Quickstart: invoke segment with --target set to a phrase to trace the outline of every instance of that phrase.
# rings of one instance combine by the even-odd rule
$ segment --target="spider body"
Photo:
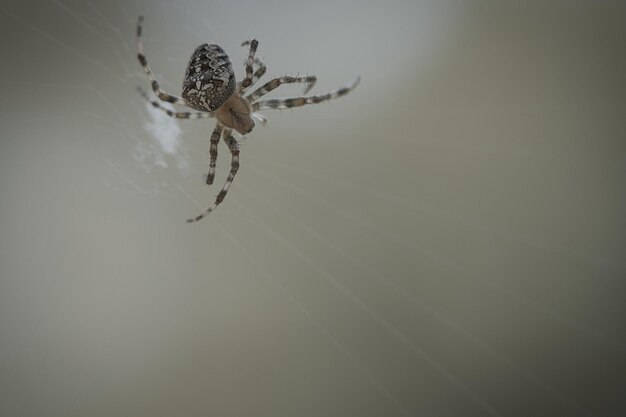
[[[151,83],[152,90],[161,101],[192,108],[197,112],[176,112],[164,107],[157,101],[151,100],[143,90],[139,89],[140,93],[155,107],[163,111],[172,118],[185,119],[215,118],[217,123],[210,137],[210,159],[206,183],[211,186],[214,179],[218,145],[222,136],[231,154],[231,169],[225,182],[214,203],[198,216],[188,220],[188,222],[199,221],[214,210],[224,199],[239,168],[239,144],[232,134],[233,130],[243,135],[251,132],[255,125],[254,119],[265,123],[267,119],[256,111],[266,109],[283,109],[318,103],[339,97],[352,91],[359,82],[359,77],[350,85],[324,94],[281,99],[259,100],[264,95],[284,84],[299,83],[306,83],[305,95],[311,89],[317,80],[316,76],[297,77],[285,76],[274,78],[247,95],[248,88],[255,84],[266,72],[266,65],[255,56],[258,45],[256,40],[246,41],[241,46],[249,46],[248,58],[245,65],[246,75],[240,83],[236,81],[231,61],[223,49],[216,44],[203,44],[196,48],[190,59],[183,82],[182,97],[169,94],[163,91],[151,70],[144,54],[141,39],[143,28],[143,17],[140,16],[137,23],[137,57]]]

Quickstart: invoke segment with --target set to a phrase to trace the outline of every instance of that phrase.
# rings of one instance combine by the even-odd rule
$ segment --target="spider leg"
[[[251,114],[251,117],[259,122],[264,125],[267,124],[267,118],[261,114],[257,112]]]
[[[137,23],[137,56],[140,63],[151,82],[151,86],[154,93],[158,96],[160,100],[171,103],[181,105],[188,105],[183,98],[166,93],[162,90],[151,69],[144,54],[142,40],[143,24],[144,16],[139,16]]]
[[[305,94],[309,92],[317,81],[317,77],[313,76],[299,77],[283,76],[271,80],[250,94],[246,98],[251,102],[252,102],[265,95],[271,91],[279,87],[280,85],[292,83],[307,83],[304,93]]]
[[[253,111],[268,109],[284,109],[302,106],[309,104],[314,104],[340,97],[350,92],[357,86],[360,81],[360,77],[358,77],[349,85],[324,94],[306,97],[300,97],[277,99],[273,99],[261,101],[252,104]]]
[[[241,85],[241,92],[243,92],[252,84],[253,76],[253,65],[255,61],[255,54],[258,46],[258,42],[255,38],[250,41],[248,41],[250,46],[248,58],[246,64],[246,77],[242,80]],[[244,41],[244,46],[246,43]]]
[[[246,87],[248,88],[253,85],[265,74],[266,70],[266,66],[258,57],[254,57],[254,64],[258,65],[258,66],[257,70],[253,74],[250,86]],[[241,46],[243,47],[251,45],[251,41],[247,40],[249,41],[244,41]]]
[[[255,58],[255,63],[260,67],[254,72],[253,77],[250,85],[248,88],[255,84],[265,73],[267,68],[266,69],[266,65],[260,60],[261,59]]]
[[[222,189],[216,198],[215,202],[201,214],[193,218],[187,220],[188,223],[196,222],[200,220],[216,209],[217,206],[223,201],[234,179],[239,167],[239,146],[236,140],[232,135],[232,130],[229,129],[224,132],[224,139],[232,155],[230,172]]]
[[[212,113],[204,112],[175,112],[162,106],[159,102],[150,99],[145,91],[141,87],[137,87],[138,92],[149,102],[153,105],[152,106],[166,113],[168,116],[179,119],[196,119],[211,118],[215,116]]]
[[[215,174],[215,170],[218,150],[218,145],[220,138],[222,134],[223,128],[218,124],[213,131],[210,138],[210,148],[209,152],[210,156],[210,161],[208,173],[206,181],[207,185],[211,185],[213,182]]]

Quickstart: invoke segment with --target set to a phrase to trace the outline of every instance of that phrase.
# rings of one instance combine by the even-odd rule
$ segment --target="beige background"
[[[1,89],[0,121],[0,416],[540,416],[625,415],[626,336],[624,329],[626,221],[626,59],[626,7],[618,1],[467,2],[237,2],[59,1],[3,2],[0,6]],[[189,54],[200,42],[217,42],[229,52],[240,77],[245,51],[238,44],[254,35],[271,75],[307,73],[319,76],[316,93],[334,88],[361,74],[363,83],[351,95],[331,103],[289,111],[268,111],[269,126],[256,128],[242,146],[241,169],[223,205],[200,224],[184,223],[212,202],[218,190],[203,185],[212,121],[183,121],[178,124],[181,143],[175,154],[164,153],[151,130],[152,116],[134,87],[148,86],[134,55],[134,23],[139,13],[146,15],[145,50],[165,89],[178,93]],[[228,172],[228,154],[222,144],[218,166],[218,188]],[[175,138],[176,128],[161,121],[156,131]],[[299,88],[286,87],[273,96],[299,95]]]

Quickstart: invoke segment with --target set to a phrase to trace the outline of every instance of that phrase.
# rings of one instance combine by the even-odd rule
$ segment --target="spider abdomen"
[[[195,50],[189,62],[183,83],[182,96],[192,108],[202,111],[215,111],[232,96],[237,86],[231,61],[222,48],[214,44],[203,44]]]

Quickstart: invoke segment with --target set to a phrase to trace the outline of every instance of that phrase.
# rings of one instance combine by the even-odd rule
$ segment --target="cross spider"
[[[214,203],[198,216],[187,220],[187,222],[197,222],[210,213],[223,201],[239,168],[239,144],[232,134],[233,129],[243,135],[251,132],[255,125],[254,120],[265,123],[267,119],[256,111],[267,109],[283,109],[318,103],[342,96],[354,89],[360,81],[359,76],[349,85],[327,93],[311,96],[263,100],[257,100],[283,84],[300,83],[307,83],[304,94],[308,93],[317,81],[315,76],[298,77],[284,76],[272,79],[244,97],[245,92],[266,73],[266,65],[254,56],[258,46],[258,40],[245,41],[242,46],[249,46],[249,53],[245,66],[246,76],[241,82],[236,82],[231,62],[228,56],[220,46],[213,44],[204,44],[197,47],[190,59],[183,82],[182,97],[174,96],[163,91],[150,68],[143,52],[142,38],[143,24],[143,16],[139,16],[137,23],[137,57],[151,83],[152,89],[161,101],[192,108],[198,112],[175,112],[164,107],[157,101],[152,101],[142,89],[138,88],[144,98],[171,117],[179,119],[193,119],[216,118],[217,122],[210,138],[210,160],[206,183],[211,186],[214,179],[218,144],[222,135],[231,153],[231,170]]]

